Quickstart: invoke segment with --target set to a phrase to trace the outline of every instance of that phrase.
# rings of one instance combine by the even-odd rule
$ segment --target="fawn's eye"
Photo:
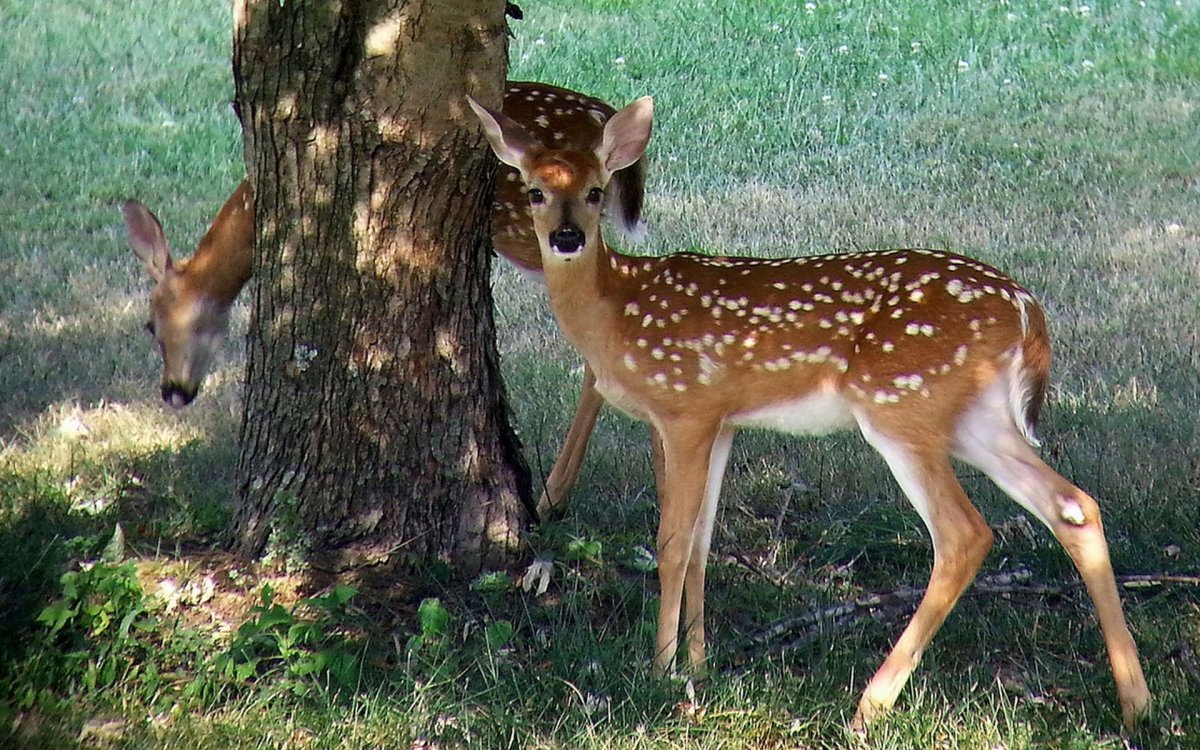
[[[599,188],[592,188],[588,193],[585,200],[590,204],[596,205],[602,202],[604,195],[603,190]]]
[[[544,192],[539,189],[533,188],[528,191],[528,196],[529,200],[532,205],[541,205],[545,200]]]

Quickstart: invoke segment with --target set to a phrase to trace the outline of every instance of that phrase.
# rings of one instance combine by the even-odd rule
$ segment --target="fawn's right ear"
[[[126,225],[129,242],[136,256],[141,260],[147,271],[156,282],[161,281],[172,267],[172,262],[166,238],[160,223],[151,211],[138,201],[130,200],[120,205]]]
[[[475,101],[472,97],[467,96],[467,101],[479,119],[494,152],[501,162],[520,170],[522,160],[529,151],[542,146],[540,142],[528,133],[521,125],[499,112],[493,111]]]

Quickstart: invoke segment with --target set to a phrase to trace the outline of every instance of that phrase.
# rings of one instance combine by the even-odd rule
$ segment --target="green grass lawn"
[[[903,626],[906,610],[752,644],[752,634],[791,614],[927,581],[932,545],[880,460],[855,436],[803,440],[746,432],[734,446],[715,538],[707,600],[714,673],[690,695],[685,683],[650,680],[656,578],[644,561],[657,521],[645,428],[606,409],[565,518],[534,532],[534,550],[558,561],[548,594],[537,598],[498,575],[457,588],[437,569],[415,581],[363,581],[350,603],[246,610],[268,580],[285,603],[322,590],[312,572],[284,557],[271,573],[239,568],[212,549],[228,520],[246,309],[240,306],[223,359],[195,406],[176,414],[159,406],[157,354],[143,331],[148,282],[126,245],[117,203],[134,196],[160,214],[176,252],[186,254],[243,173],[229,66],[231,23],[226,4],[183,0],[155,3],[13,0],[0,12],[0,484],[0,743],[26,747],[235,748],[843,748],[856,742],[844,730],[862,688]],[[653,254],[690,250],[772,256],[894,246],[954,248],[1006,270],[1040,296],[1056,346],[1054,381],[1040,432],[1048,462],[1100,500],[1117,574],[1200,574],[1200,1],[1067,4],[1019,2],[558,0],[524,4],[525,20],[514,24],[510,79],[551,81],[623,104],[645,93],[656,97],[645,242],[630,251]],[[1144,729],[1124,737],[1098,627],[1068,559],[1051,539],[980,475],[966,472],[963,484],[999,532],[984,575],[1024,568],[1060,593],[967,596],[952,613],[890,717],[862,745],[874,748],[1181,748],[1200,747],[1200,590],[1180,583],[1125,591],[1125,605],[1157,702]],[[502,353],[516,420],[537,477],[547,473],[574,406],[580,363],[556,331],[542,291],[501,266],[494,271]],[[120,522],[135,569],[103,565],[60,583],[63,571],[99,557]]]

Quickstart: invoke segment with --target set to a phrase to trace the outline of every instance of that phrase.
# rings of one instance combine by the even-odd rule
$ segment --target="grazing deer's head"
[[[127,201],[122,206],[130,244],[155,283],[150,300],[150,315],[145,329],[155,337],[163,359],[161,390],[163,401],[175,408],[183,408],[194,399],[228,330],[230,309],[238,293],[250,276],[254,229],[253,207],[249,184],[245,181],[227,200],[190,260],[177,262],[173,261],[161,224],[150,210],[137,201]]]

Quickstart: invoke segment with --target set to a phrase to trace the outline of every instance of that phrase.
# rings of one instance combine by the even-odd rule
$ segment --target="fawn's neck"
[[[569,259],[557,258],[545,264],[544,270],[552,308],[559,326],[568,340],[592,366],[602,368],[609,350],[616,345],[617,327],[623,305],[632,292],[630,278],[619,271],[630,259],[608,248],[601,237],[595,251],[587,251]]]

